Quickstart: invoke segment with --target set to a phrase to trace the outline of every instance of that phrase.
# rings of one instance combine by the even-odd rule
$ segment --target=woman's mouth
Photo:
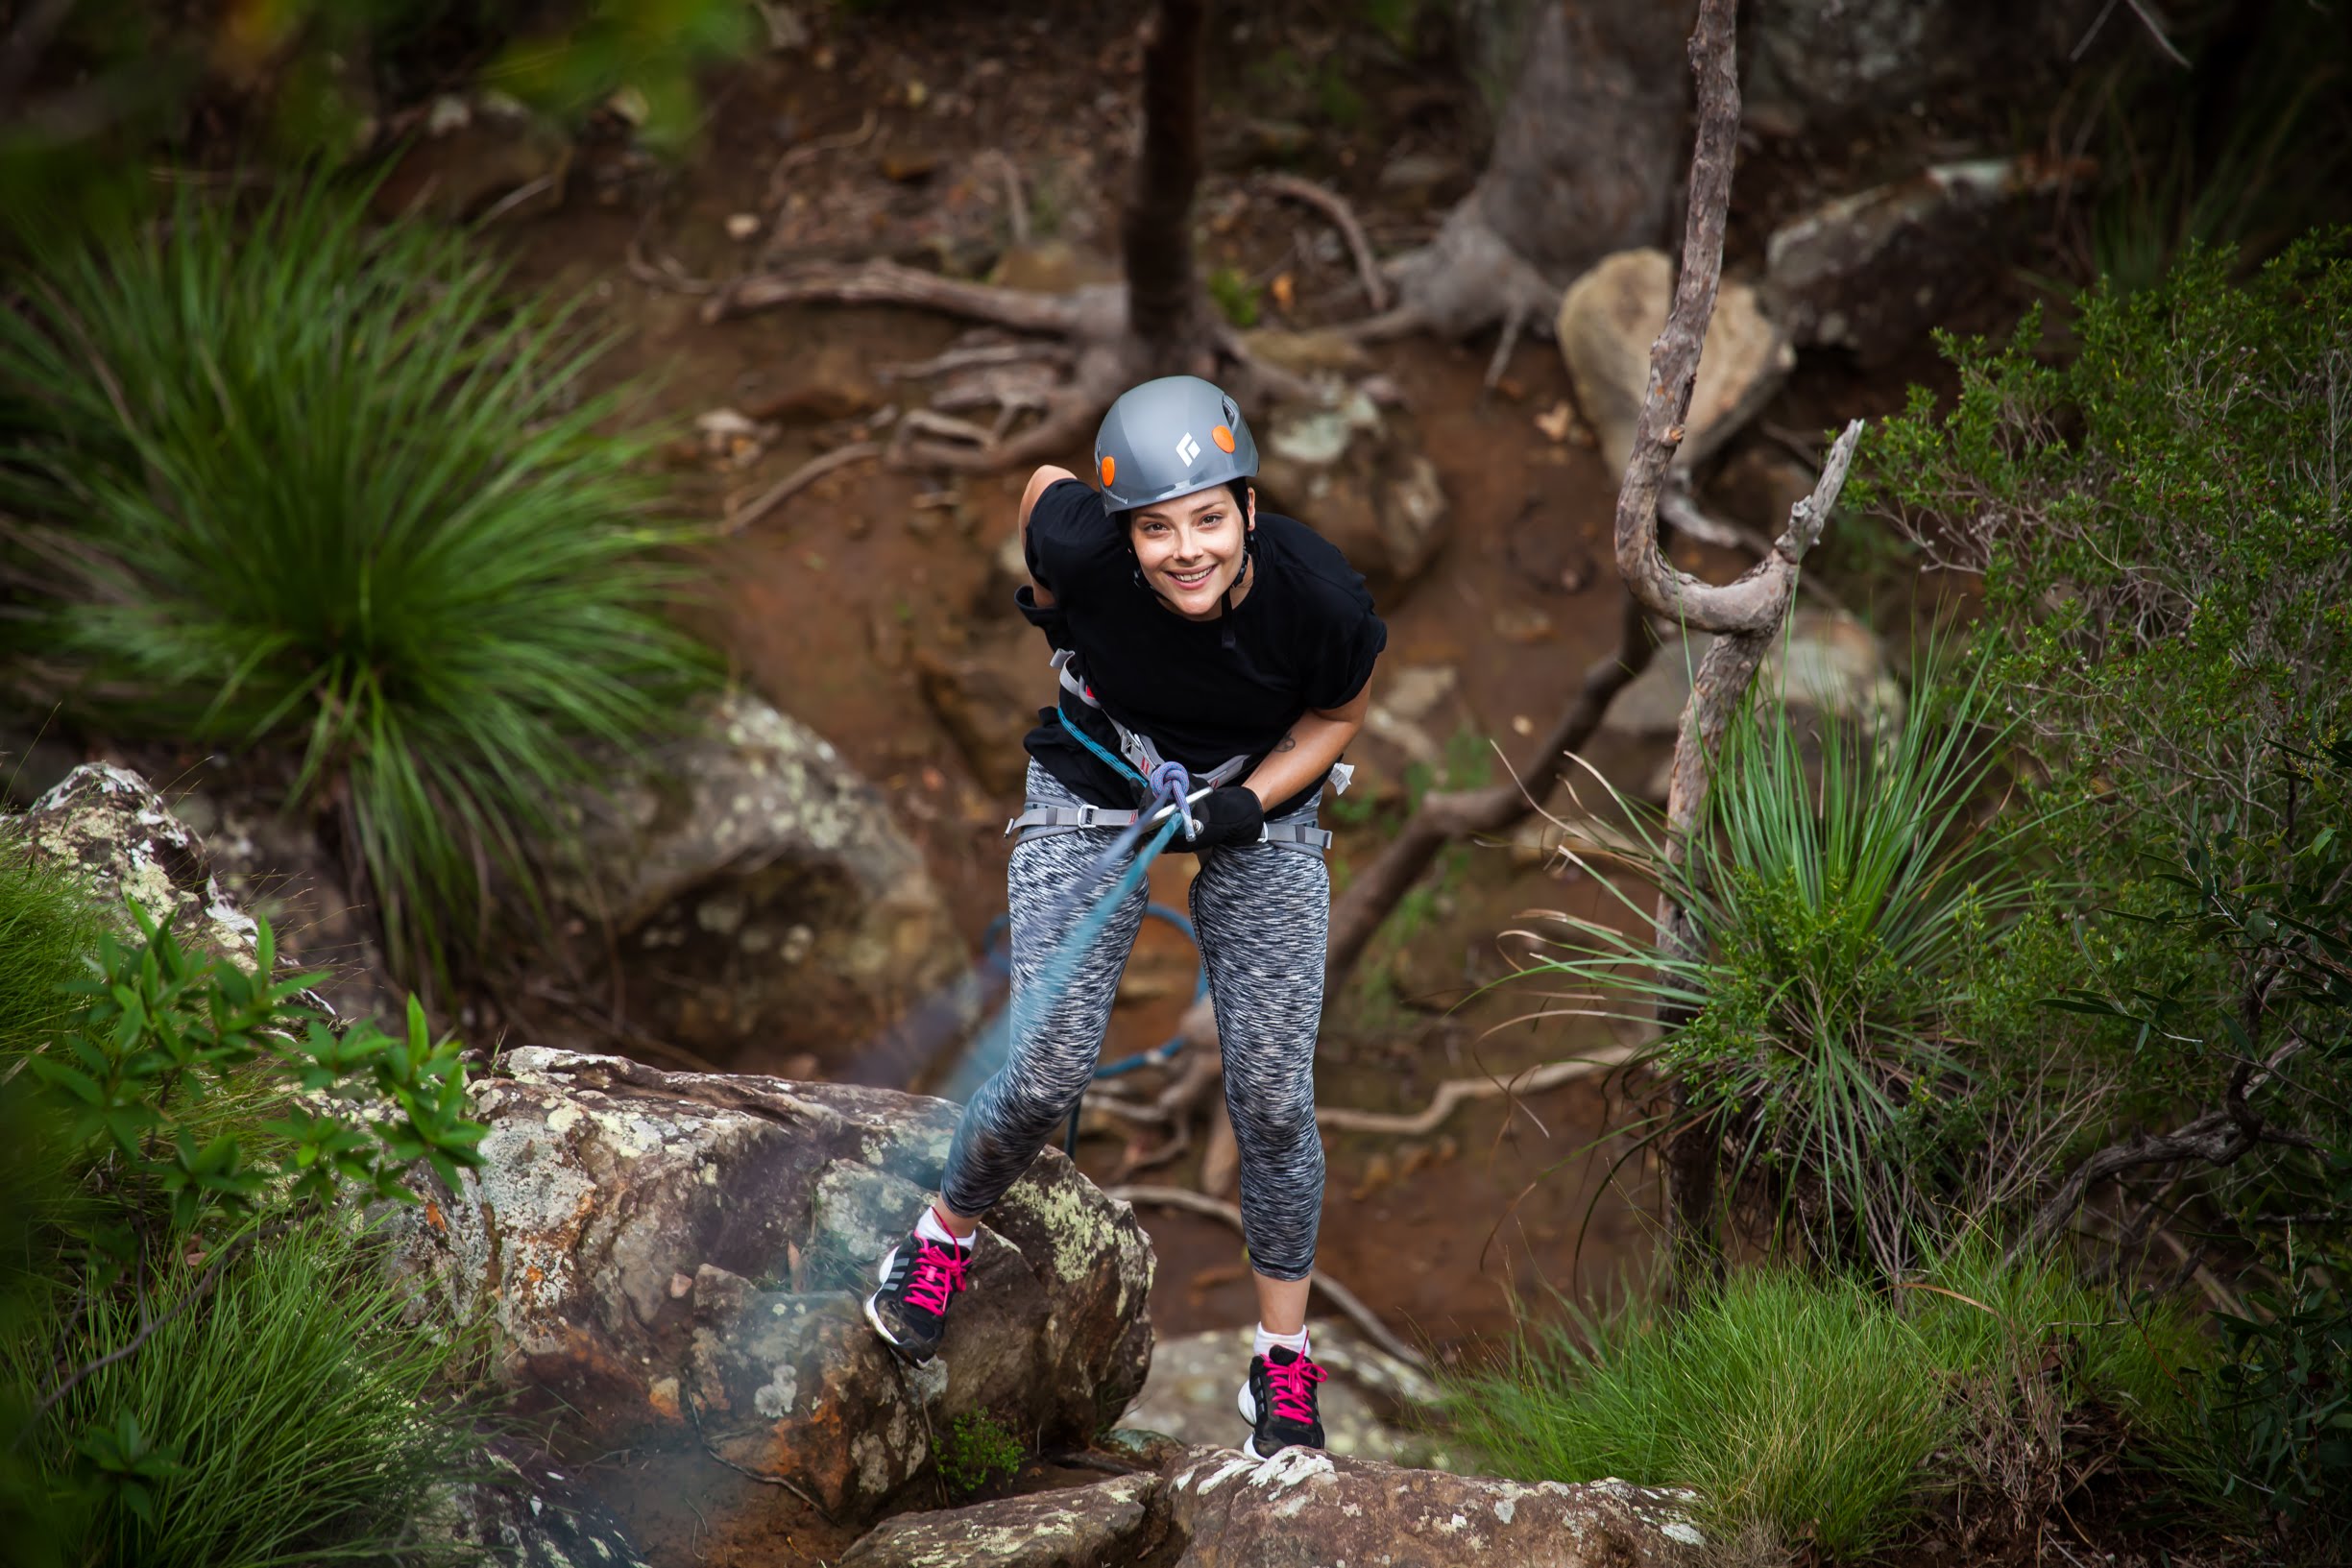
[[[1171,569],[1167,574],[1169,581],[1181,591],[1189,592],[1206,584],[1213,577],[1215,568],[1213,563],[1189,573]]]

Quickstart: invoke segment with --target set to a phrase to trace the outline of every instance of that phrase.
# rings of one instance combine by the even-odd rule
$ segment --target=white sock
[[[1280,1346],[1302,1356],[1307,1353],[1308,1336],[1304,1328],[1295,1335],[1285,1336],[1272,1334],[1261,1323],[1256,1328],[1252,1352],[1253,1358],[1266,1356],[1271,1348]]]
[[[970,1250],[971,1239],[956,1237],[940,1219],[934,1206],[927,1205],[923,1215],[915,1226],[916,1234],[938,1243]]]

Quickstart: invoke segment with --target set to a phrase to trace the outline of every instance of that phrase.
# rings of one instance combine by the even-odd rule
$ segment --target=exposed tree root
[[[855,463],[883,455],[884,449],[877,442],[857,442],[813,458],[751,501],[739,508],[730,509],[718,531],[729,536],[759,522],[791,497],[824,475]]]
[[[1390,1330],[1357,1295],[1319,1269],[1312,1277],[1313,1289],[1323,1294],[1385,1352],[1425,1373],[1431,1370],[1427,1359]],[[1243,1230],[1242,1214],[1237,1206],[1183,1188],[1139,1185],[1107,1187],[1104,1195],[1132,1204],[1173,1208],[1217,1219],[1240,1234]]]
[[[1545,1064],[1528,1069],[1508,1079],[1492,1077],[1451,1079],[1440,1085],[1428,1106],[1417,1114],[1379,1113],[1338,1107],[1319,1107],[1316,1112],[1317,1125],[1337,1130],[1420,1136],[1436,1131],[1461,1104],[1475,1099],[1534,1094],[1570,1081],[1607,1073],[1630,1060],[1637,1048],[1627,1045],[1603,1049],[1587,1057]]]
[[[1362,227],[1349,204],[1341,195],[1310,180],[1284,174],[1263,174],[1254,182],[1268,193],[1304,203],[1322,212],[1339,230],[1353,259],[1370,311],[1376,314],[1389,308],[1388,288]]]

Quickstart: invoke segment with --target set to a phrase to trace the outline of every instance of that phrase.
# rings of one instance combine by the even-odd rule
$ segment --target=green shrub
[[[51,1374],[35,1345],[61,1352],[71,1364],[94,1363],[155,1323],[138,1352],[86,1375],[44,1419],[28,1446],[59,1516],[71,1520],[72,1561],[150,1568],[209,1568],[381,1558],[402,1547],[418,1557],[411,1526],[433,1491],[463,1471],[473,1437],[447,1408],[447,1375],[465,1342],[403,1326],[404,1290],[371,1266],[364,1239],[348,1214],[319,1216],[238,1257],[206,1296],[196,1298],[197,1267],[170,1266],[152,1297],[137,1303],[99,1291],[80,1314],[53,1315],[44,1333],[0,1340],[0,1375],[24,1404]]]
[[[940,1476],[952,1496],[969,1496],[998,1477],[1009,1478],[1017,1473],[1027,1453],[1019,1438],[988,1411],[972,1411],[958,1415],[939,1445],[938,1461]]]
[[[1222,266],[1210,271],[1205,285],[1209,296],[1223,316],[1234,326],[1247,329],[1257,325],[1260,315],[1261,289],[1236,268]]]
[[[705,660],[663,615],[680,577],[659,553],[684,536],[649,519],[655,493],[640,469],[645,439],[607,435],[617,397],[583,395],[597,351],[567,313],[500,299],[501,272],[458,236],[409,223],[371,231],[358,199],[302,181],[246,222],[227,206],[184,198],[162,224],[60,255],[19,311],[0,313],[0,497],[40,520],[32,543],[55,596],[36,629],[50,651],[88,676],[82,698],[117,721],[208,743],[287,742],[300,749],[294,799],[333,817],[357,885],[381,915],[395,970],[428,978],[485,934],[494,880],[508,878],[535,909],[534,847],[565,848],[565,797],[601,775],[582,743],[626,747],[668,724]]]
[[[1664,1034],[1644,1060],[1688,1086],[1692,1108],[1713,1118],[1731,1150],[1735,1176],[1759,1178],[1786,1225],[1820,1258],[1871,1260],[1888,1277],[1906,1266],[1923,1233],[1939,1230],[1980,1146],[1969,1105],[2000,1083],[1992,1037],[2014,1033],[2019,988],[2038,983],[2030,914],[2043,897],[2012,850],[2022,825],[1979,822],[1976,798],[1994,776],[2003,727],[1980,680],[1962,679],[1940,704],[1919,701],[1890,734],[1831,712],[1819,721],[1817,780],[1808,775],[1809,734],[1772,692],[1760,692],[1730,727],[1717,755],[1706,814],[1685,859],[1677,863],[1642,812],[1619,798],[1634,822],[1633,869],[1689,911],[1698,955],[1667,953],[1655,941],[1651,888],[1596,878],[1620,904],[1624,928],[1553,915],[1525,980],[1572,986],[1566,1008],[1645,1020],[1654,1008],[1683,1011],[1689,1021]],[[1932,693],[1939,662],[1930,655],[1922,686]]]
[[[86,976],[86,961],[97,950],[102,925],[85,890],[66,873],[24,843],[19,831],[0,824],[0,1072],[10,1058],[52,1035],[80,1006],[63,987]]]

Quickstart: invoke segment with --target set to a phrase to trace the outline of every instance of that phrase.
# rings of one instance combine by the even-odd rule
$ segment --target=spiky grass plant
[[[1621,906],[1624,929],[1561,914],[1516,935],[1530,943],[1526,978],[1568,986],[1556,1010],[1637,1019],[1681,1018],[1645,1055],[1645,1065],[1688,1086],[1693,1113],[1711,1120],[1731,1146],[1735,1177],[1758,1176],[1779,1204],[1774,1222],[1823,1258],[1868,1258],[1890,1276],[1909,1261],[1942,1172],[1934,1108],[1974,1082],[1970,1026],[2002,986],[2000,931],[2031,903],[2034,888],[2010,850],[2015,828],[1978,821],[1975,809],[1997,766],[2001,733],[1980,679],[1967,674],[1939,702],[1918,701],[1891,730],[1830,711],[1802,721],[1765,691],[1731,724],[1716,760],[1706,812],[1684,858],[1671,857],[1656,816],[1616,796],[1633,826],[1624,877],[1596,877]],[[1661,888],[1690,915],[1697,954],[1665,951],[1654,937],[1655,895]],[[1941,660],[1930,653],[1920,688],[1934,692]]]
[[[502,270],[462,236],[407,222],[371,229],[359,194],[302,181],[253,214],[190,196],[147,229],[88,242],[53,261],[0,321],[0,493],[36,522],[17,536],[42,565],[53,597],[38,629],[49,651],[82,673],[81,699],[164,735],[211,743],[286,742],[299,750],[293,803],[332,812],[402,976],[430,979],[483,936],[500,877],[536,908],[535,850],[567,843],[563,802],[594,777],[583,742],[625,748],[667,725],[706,661],[663,615],[680,581],[664,551],[685,536],[656,519],[657,494],[642,466],[646,437],[605,433],[622,411],[617,391],[589,397],[583,382],[603,349],[568,311],[507,292]]]
[[[148,1321],[154,1329],[137,1350],[85,1376],[36,1426],[25,1444],[75,1542],[70,1561],[160,1568],[258,1567],[347,1560],[435,1560],[415,1526],[437,1489],[465,1474],[477,1440],[465,1411],[447,1405],[453,1364],[473,1348],[466,1339],[403,1325],[406,1291],[376,1266],[356,1219],[349,1211],[328,1213],[257,1244],[230,1266],[206,1297],[192,1298],[200,1268],[181,1266],[152,1299],[136,1304],[118,1291],[95,1291],[69,1312],[62,1291],[42,1332],[0,1342],[0,1371],[21,1409],[64,1367],[85,1366],[128,1344]]]

